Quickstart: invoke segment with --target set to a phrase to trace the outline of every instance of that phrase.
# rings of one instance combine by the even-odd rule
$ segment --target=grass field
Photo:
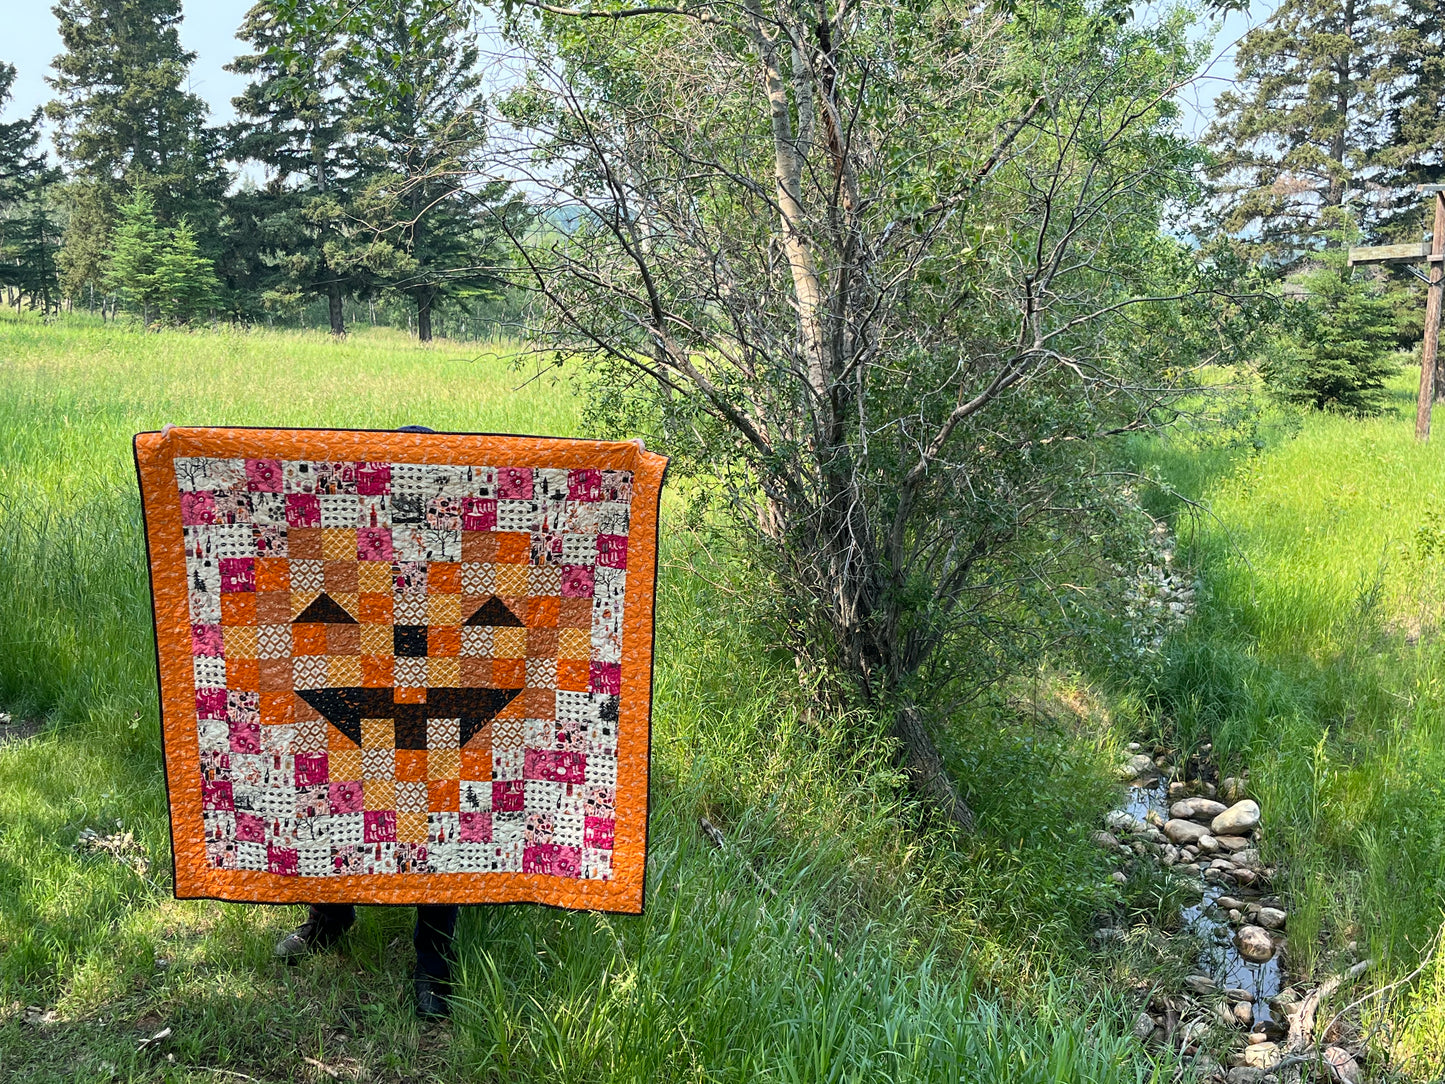
[[[1120,899],[1087,835],[1117,793],[1107,774],[1122,737],[1101,717],[978,714],[957,724],[975,751],[972,791],[984,829],[965,851],[925,826],[899,798],[893,770],[863,721],[805,719],[795,676],[766,652],[726,597],[688,570],[700,544],[669,531],[660,586],[648,913],[636,919],[520,906],[466,909],[459,932],[461,984],[450,1026],[420,1029],[409,1013],[409,909],[368,907],[339,952],[286,968],[271,961],[272,942],[299,919],[299,909],[172,900],[146,579],[130,450],[131,433],[168,423],[390,427],[419,422],[440,429],[571,434],[579,416],[570,384],[513,367],[505,348],[419,347],[396,335],[359,335],[339,344],[308,334],[165,333],[0,318],[0,708],[43,723],[36,734],[0,746],[0,1080],[296,1080],[345,1079],[428,1081],[1138,1081],[1168,1077],[1126,1033],[1131,1008],[1082,950],[1090,914]],[[81,830],[132,831],[151,861],[146,870],[74,847]],[[735,846],[731,856],[710,849],[696,828],[700,812],[722,824]],[[806,932],[811,921],[837,946],[841,965]],[[172,1037],[139,1051],[138,1040],[168,1026]],[[745,862],[779,892],[776,900],[760,891]]]

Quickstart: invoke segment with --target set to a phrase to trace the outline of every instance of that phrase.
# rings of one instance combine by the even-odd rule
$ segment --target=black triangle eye
[[[525,627],[523,622],[496,596],[492,596],[463,623],[464,627],[486,626],[493,627]]]
[[[359,624],[357,620],[338,603],[327,594],[323,592],[294,619],[293,624],[310,623],[333,624]]]

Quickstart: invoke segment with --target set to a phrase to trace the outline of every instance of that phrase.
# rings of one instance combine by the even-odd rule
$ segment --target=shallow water
[[[1268,1000],[1280,992],[1283,980],[1279,952],[1264,963],[1254,963],[1242,957],[1238,951],[1226,914],[1212,905],[1221,896],[1228,895],[1242,901],[1259,900],[1263,894],[1251,888],[1203,881],[1203,899],[1181,911],[1182,923],[1198,936],[1204,946],[1198,961],[1200,973],[1210,976],[1222,988],[1242,988],[1254,994],[1254,1019],[1256,1027],[1272,1019]],[[1167,782],[1157,780],[1148,784],[1132,784],[1124,811],[1142,821],[1151,810],[1168,820]]]

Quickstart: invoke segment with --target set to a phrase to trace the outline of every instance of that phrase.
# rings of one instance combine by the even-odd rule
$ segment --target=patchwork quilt
[[[152,583],[177,897],[261,902],[470,903],[529,901],[576,908],[640,913],[645,869],[653,618],[659,498],[666,461],[634,443],[412,432],[171,427],[135,437]]]

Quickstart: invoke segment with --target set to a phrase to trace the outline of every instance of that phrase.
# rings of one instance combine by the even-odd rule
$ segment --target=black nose
[[[394,625],[394,656],[399,657],[426,657],[428,652],[428,627],[424,625],[399,625]]]

